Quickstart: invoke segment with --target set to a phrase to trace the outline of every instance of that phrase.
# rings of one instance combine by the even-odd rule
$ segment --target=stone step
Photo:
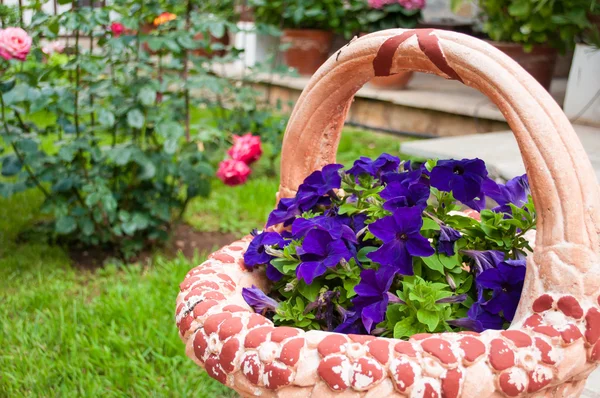
[[[525,170],[517,144],[513,134],[508,131],[456,137],[448,137],[406,142],[402,144],[402,152],[407,154],[424,158],[457,159],[477,157],[485,161],[491,173],[504,179],[509,179],[515,176],[524,174]],[[600,181],[600,128],[576,125],[574,127],[594,167],[599,181]]]

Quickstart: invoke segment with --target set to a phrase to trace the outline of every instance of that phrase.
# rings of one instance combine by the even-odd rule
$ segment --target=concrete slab
[[[449,137],[407,142],[402,144],[402,152],[408,154],[425,158],[473,158],[477,157],[485,161],[491,173],[505,179],[509,179],[515,176],[524,174],[525,170],[517,144],[511,131],[456,137]],[[574,125],[575,129],[595,169],[600,183],[600,129],[586,126]]]
[[[484,95],[475,89],[468,87],[457,81],[443,79],[437,76],[421,73],[415,73],[413,78],[404,90],[389,90],[372,87],[368,84],[359,90],[355,97],[386,102],[397,105],[420,109],[430,110],[471,117],[478,119],[501,121],[505,120],[498,108]],[[299,90],[304,89],[310,79],[310,76],[295,76],[264,73],[250,73],[246,71],[239,65],[228,65],[225,69],[215,69],[216,73],[235,79],[244,79],[251,82],[268,84],[283,87]],[[559,78],[553,80],[550,92],[555,100],[562,105],[565,95],[567,79]]]

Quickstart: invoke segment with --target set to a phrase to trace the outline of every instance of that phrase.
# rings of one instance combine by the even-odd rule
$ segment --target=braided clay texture
[[[517,314],[509,330],[421,335],[413,336],[409,341],[276,327],[266,318],[253,312],[241,297],[241,288],[255,285],[268,291],[268,282],[263,272],[245,270],[242,256],[252,237],[246,237],[212,254],[206,262],[188,272],[177,299],[176,322],[188,356],[207,371],[210,376],[247,397],[423,397],[427,398],[542,397],[577,397],[600,360],[600,264],[599,258],[600,194],[592,166],[565,115],[542,87],[507,56],[477,39],[445,31],[423,30],[393,30],[380,32],[355,40],[335,55],[315,74],[297,103],[284,138],[279,197],[290,197],[308,173],[334,161],[340,130],[354,93],[374,75],[388,75],[404,69],[428,72],[458,80],[487,94],[502,110],[517,138],[526,165],[539,218],[535,250],[528,258],[525,286]]]

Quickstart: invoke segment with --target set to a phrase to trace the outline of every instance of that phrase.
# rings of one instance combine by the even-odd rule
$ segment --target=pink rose
[[[419,9],[423,9],[425,6],[425,0],[368,0],[368,3],[371,8],[382,9],[385,5],[394,4],[399,4],[408,10]]]
[[[425,0],[398,0],[398,3],[408,10],[421,9],[425,8]]]
[[[19,60],[24,61],[30,51],[32,40],[27,33],[22,28],[7,28],[0,31],[0,56],[6,60],[16,59]]]
[[[372,8],[379,9],[383,8],[384,5],[388,4],[386,0],[368,0],[368,5]]]
[[[247,164],[242,161],[233,159],[228,159],[220,162],[218,170],[216,176],[227,185],[232,186],[239,185],[245,183],[251,171]]]
[[[118,38],[119,37],[124,33],[125,29],[124,25],[118,22],[113,22],[110,27],[110,29],[114,37]]]
[[[228,153],[231,158],[235,160],[241,161],[247,164],[251,164],[259,159],[262,153],[261,142],[259,136],[254,136],[250,133],[242,136],[233,135],[233,145],[231,149],[229,149]]]

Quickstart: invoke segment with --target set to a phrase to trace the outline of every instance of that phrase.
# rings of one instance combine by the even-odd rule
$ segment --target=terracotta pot
[[[292,29],[285,29],[281,42],[290,46],[284,53],[284,58],[287,66],[297,69],[300,74],[305,75],[313,75],[321,65],[327,60],[332,43],[333,33],[328,31],[316,30]]]
[[[404,89],[412,79],[413,75],[413,71],[400,71],[394,75],[383,77],[375,77],[369,81],[369,85],[375,88],[382,89],[386,89],[390,90],[395,89],[397,90]]]
[[[408,341],[370,336],[347,335],[287,327],[274,327],[272,321],[252,311],[241,295],[242,288],[254,285],[268,292],[269,284],[263,269],[246,270],[242,256],[252,238],[248,236],[210,255],[208,260],[188,273],[180,287],[176,309],[176,322],[188,356],[205,369],[208,375],[244,395],[281,398],[388,397],[429,397],[476,398],[495,397],[576,398],[582,393],[588,375],[600,364],[600,193],[593,167],[567,117],[546,90],[505,55],[479,39],[447,31],[393,29],[353,41],[339,54],[329,59],[307,85],[290,118],[284,138],[278,198],[293,197],[299,185],[311,173],[334,161],[341,131],[356,91],[376,74],[385,77],[407,67],[460,81],[483,92],[503,111],[523,155],[538,215],[537,239],[533,253],[528,256],[525,286],[516,315],[508,331],[488,330],[482,333],[415,334]]]
[[[528,53],[524,51],[521,44],[501,42],[490,42],[496,47],[515,60],[545,88],[549,91],[557,60],[558,53],[556,49],[546,46],[534,46],[533,50]]]
[[[212,51],[214,52],[209,53],[204,49],[198,49],[193,51],[193,55],[202,56],[206,57],[210,59],[214,57],[222,57],[227,53],[227,49],[218,50]],[[211,35],[210,39],[210,43],[213,44],[219,43],[226,47],[230,45],[230,40],[229,33],[225,31],[225,34],[220,38],[214,37],[216,36]],[[194,37],[195,40],[203,40],[205,34],[201,33],[197,33]]]

